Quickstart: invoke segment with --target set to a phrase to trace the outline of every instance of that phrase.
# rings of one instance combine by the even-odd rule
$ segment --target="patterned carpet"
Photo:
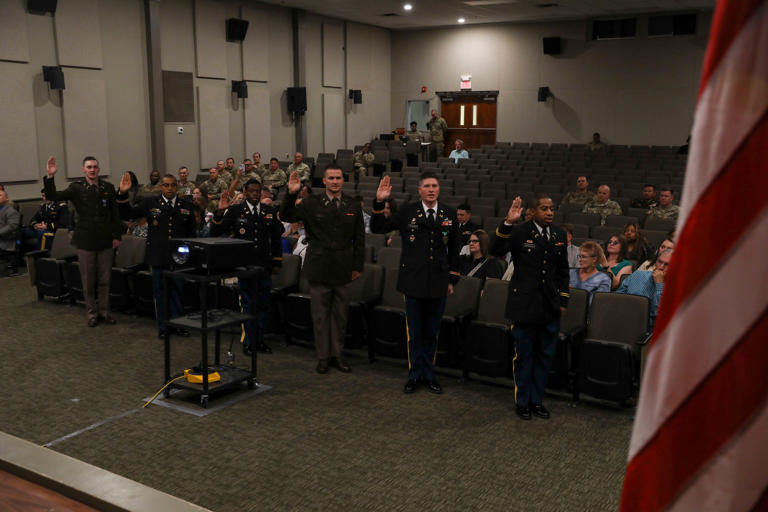
[[[313,352],[303,347],[284,347],[273,341],[274,354],[260,359],[260,381],[274,388],[201,418],[154,405],[57,443],[53,449],[216,511],[327,510],[466,510],[606,511],[618,508],[633,412],[587,402],[571,408],[563,397],[547,400],[553,419],[524,422],[515,417],[509,388],[442,377],[445,394],[437,397],[422,390],[409,397],[400,392],[406,376],[405,367],[384,362],[369,364],[363,355],[348,357],[354,371],[349,376],[335,371],[323,376],[315,373]],[[0,280],[0,372],[5,390],[0,429],[41,445],[137,407],[163,385],[163,351],[152,320],[117,313],[118,325],[87,328],[82,307],[36,301],[25,276]],[[198,363],[200,342],[192,338],[174,340],[172,369],[177,370]]]

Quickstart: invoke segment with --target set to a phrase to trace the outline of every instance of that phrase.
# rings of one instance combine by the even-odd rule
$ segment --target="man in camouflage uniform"
[[[152,170],[149,177],[149,183],[140,186],[137,194],[147,196],[153,195],[161,193],[160,180],[160,174],[158,170]]]
[[[601,185],[598,189],[596,198],[586,203],[581,213],[598,213],[601,217],[601,225],[604,225],[608,215],[622,215],[622,211],[620,205],[616,202],[610,199],[610,188],[606,185]]]
[[[431,119],[427,122],[430,133],[430,139],[432,143],[431,151],[433,156],[432,161],[437,161],[437,158],[444,156],[444,141],[448,127],[444,118],[440,117],[434,108],[431,112]]]
[[[260,152],[254,152],[252,156],[253,160],[253,166],[260,177],[266,172],[267,168],[261,161]]]
[[[222,193],[225,193],[228,189],[227,183],[219,177],[217,168],[211,168],[209,171],[209,179],[202,183],[199,187],[205,190],[210,201],[209,207],[215,211],[218,205],[218,201],[220,198]]]
[[[596,195],[592,191],[587,190],[589,183],[586,176],[578,176],[576,185],[578,190],[567,192],[561,200],[561,204],[577,204],[583,206],[588,202],[595,199]]]
[[[236,175],[236,171],[234,158],[230,157],[229,156],[226,160],[225,169],[228,173],[234,177]]]
[[[216,168],[220,179],[224,180],[226,182],[227,186],[231,183],[234,178],[234,173],[230,173],[225,166],[225,161],[219,160],[216,164]]]
[[[279,189],[285,185],[287,181],[287,177],[284,170],[280,169],[278,159],[273,157],[270,161],[269,169],[264,172],[262,176],[262,186],[270,190],[273,199],[275,199],[279,193]]]
[[[651,208],[649,212],[649,217],[655,217],[663,219],[677,220],[680,210],[679,206],[673,204],[674,198],[673,191],[669,188],[665,187],[660,189],[659,198],[659,205]]]
[[[295,171],[297,172],[302,183],[306,183],[311,181],[311,170],[309,166],[305,163],[303,163],[303,156],[301,152],[296,152],[294,159],[294,163],[290,164],[287,170],[287,174],[290,175]]]
[[[353,162],[355,177],[355,182],[359,181],[359,176],[366,176],[370,173],[368,171],[375,159],[375,155],[370,152],[370,144],[366,143],[360,151],[356,152],[353,156]]]
[[[260,185],[262,182],[262,178],[253,165],[250,159],[245,159],[242,167],[238,169],[235,178],[229,186],[229,197],[234,197],[237,192],[243,190],[245,184],[251,180],[256,180]]]

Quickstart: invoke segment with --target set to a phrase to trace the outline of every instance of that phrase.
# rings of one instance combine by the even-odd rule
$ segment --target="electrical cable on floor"
[[[145,408],[157,398],[157,396],[161,393],[169,386],[176,381],[181,379],[185,377],[185,375],[181,375],[173,379],[166,384],[149,400],[141,407]]]

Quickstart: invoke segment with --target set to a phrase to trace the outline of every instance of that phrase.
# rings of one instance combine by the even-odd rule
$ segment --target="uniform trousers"
[[[515,356],[513,362],[513,371],[515,387],[515,401],[517,405],[524,407],[542,403],[545,388],[556,348],[560,324],[560,319],[558,318],[545,324],[528,324],[514,323],[512,330],[512,335],[515,345]]]
[[[432,157],[432,161],[437,161],[437,159],[444,156],[444,149],[445,145],[443,141],[437,142],[432,142],[431,149]]]
[[[108,316],[110,300],[110,284],[114,250],[110,247],[99,251],[76,250],[80,268],[81,278],[86,308],[87,318],[96,318],[100,315],[104,317]]]
[[[346,333],[348,309],[350,299],[349,292],[349,283],[342,285],[327,285],[314,282],[310,282],[311,311],[314,325],[314,335],[318,360],[326,360],[330,357],[340,357],[344,344]]]
[[[435,379],[433,367],[436,355],[439,330],[446,302],[446,297],[434,298],[417,298],[406,295],[405,302],[408,344],[409,379],[418,380],[434,381]]]
[[[263,344],[268,320],[269,305],[271,290],[271,273],[267,270],[252,279],[238,279],[239,296],[241,311],[245,313],[253,313],[255,308],[255,323],[253,320],[245,322],[241,325],[242,332],[241,341],[245,347],[249,348],[253,347],[254,339],[257,346]]]
[[[163,295],[163,286],[164,284],[163,273],[168,267],[152,266],[152,280],[157,322],[158,322],[158,329],[160,333],[165,333],[164,323],[167,318],[165,310],[165,303]],[[170,318],[181,316],[183,310],[180,291],[181,282],[175,279],[170,279],[168,282],[170,286],[168,291],[169,295],[170,311]]]

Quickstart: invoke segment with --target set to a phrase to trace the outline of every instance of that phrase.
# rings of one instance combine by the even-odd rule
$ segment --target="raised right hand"
[[[218,206],[218,210],[221,211],[226,210],[230,205],[229,192],[224,192],[219,199]]]
[[[54,156],[50,156],[47,161],[46,168],[47,173],[49,177],[53,177],[56,174],[57,170],[57,166],[56,161]]]
[[[522,200],[520,196],[517,196],[513,201],[507,213],[505,219],[505,223],[512,224],[521,218],[522,211]]]
[[[288,182],[288,192],[291,194],[296,194],[300,191],[301,187],[301,182],[298,171],[293,171],[290,175]]]
[[[391,193],[390,177],[387,175],[381,179],[376,194],[376,199],[378,202],[382,202],[389,198]]]
[[[119,193],[123,194],[130,190],[132,184],[131,177],[130,173],[126,172],[123,175],[119,184]]]

